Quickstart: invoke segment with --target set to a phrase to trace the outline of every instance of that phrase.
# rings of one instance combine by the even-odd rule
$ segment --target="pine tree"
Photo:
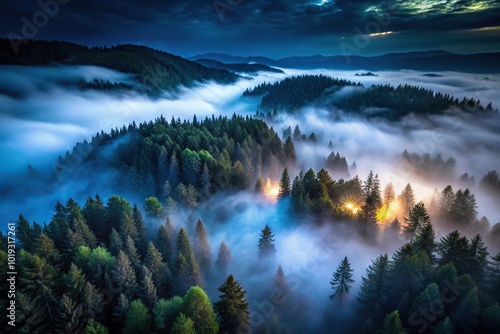
[[[469,258],[469,243],[466,237],[460,235],[459,231],[453,231],[447,235],[441,238],[441,239],[437,246],[437,250],[439,257],[438,264],[441,266],[445,265],[451,262],[455,267],[457,271],[458,275],[466,274],[468,270],[467,265],[467,261]]]
[[[196,332],[193,320],[187,317],[182,313],[180,313],[178,317],[177,317],[170,330],[170,334],[196,334]]]
[[[54,246],[54,241],[50,238],[45,233],[41,233],[35,240],[34,247],[34,252],[41,257],[45,258],[48,262],[54,265],[58,264],[60,257],[59,250]]]
[[[274,236],[270,227],[266,224],[265,228],[261,231],[259,242],[258,247],[259,245],[259,257],[261,258],[274,257],[276,250],[274,243]]]
[[[119,234],[116,230],[117,229],[112,228],[111,233],[109,239],[110,240],[109,245],[110,252],[115,256],[117,256],[119,252],[119,251],[124,250],[124,245],[123,240]]]
[[[117,262],[116,267],[113,272],[114,274],[114,278],[117,283],[119,288],[128,299],[133,298],[137,289],[136,273],[128,256],[122,251],[120,251],[117,258]]]
[[[32,251],[33,244],[36,237],[34,234],[29,222],[25,219],[23,215],[20,215],[18,220],[16,223],[16,232],[18,241],[20,246],[27,251]]]
[[[487,272],[489,265],[488,257],[489,253],[488,254],[487,248],[484,244],[480,235],[478,234],[471,239],[469,245],[469,250],[468,273],[479,285],[483,286],[486,282],[486,278]]]
[[[385,188],[383,194],[383,202],[384,206],[389,207],[391,204],[395,199],[395,192],[394,187],[392,183],[389,183]]]
[[[113,321],[117,324],[121,325],[126,317],[127,313],[130,308],[130,302],[128,298],[122,293],[118,296],[118,298],[116,304],[113,310],[112,317]]]
[[[68,271],[68,273],[63,275],[63,282],[65,283],[67,295],[75,300],[77,300],[81,295],[85,286],[86,278],[82,270],[72,263]]]
[[[158,299],[157,294],[157,289],[153,281],[152,273],[145,265],[142,268],[143,275],[143,279],[141,284],[140,291],[141,298],[149,308],[153,308],[156,303]]]
[[[215,313],[210,300],[205,291],[201,288],[197,286],[192,286],[183,298],[184,307],[183,312],[185,315],[193,320],[194,326],[199,333],[214,334],[218,332],[219,327],[217,322]]]
[[[164,262],[161,254],[156,248],[152,242],[149,242],[148,250],[145,259],[144,264],[152,274],[153,281],[158,290],[158,294],[160,297],[164,297],[167,291],[166,290],[170,277],[170,271],[168,265]]]
[[[220,295],[220,300],[215,303],[214,307],[220,319],[221,328],[219,329],[224,333],[235,334],[249,326],[250,318],[248,307],[248,303],[245,298],[245,292],[232,275],[229,275],[223,284],[219,287],[219,291],[223,294]]]
[[[169,263],[172,259],[172,250],[171,235],[169,229],[164,225],[160,225],[155,242],[155,245],[158,250],[162,255],[166,263]],[[168,217],[167,220],[169,220]]]
[[[333,278],[330,283],[334,292],[330,297],[331,300],[338,299],[341,303],[346,295],[347,296],[354,281],[352,278],[352,273],[353,271],[346,256],[341,262],[338,268],[333,274]]]
[[[211,179],[208,167],[209,166],[205,163],[203,166],[201,174],[201,192],[203,196],[208,197],[210,196],[211,188]]]
[[[402,213],[405,217],[409,210],[415,206],[415,198],[413,190],[409,182],[405,187],[401,194],[399,195],[398,199],[400,203],[402,209]]]
[[[431,224],[430,217],[425,207],[423,202],[418,202],[409,212],[409,218],[405,218],[406,226],[403,227],[403,232],[405,236],[412,242],[416,235],[423,228],[421,227],[427,226]]]
[[[142,256],[144,256],[147,250],[147,245],[148,247],[146,236],[146,229],[144,221],[141,212],[138,208],[134,203],[133,210],[133,219],[135,227],[137,232],[137,236],[135,240],[134,241],[138,250],[139,254]]]
[[[188,288],[192,286],[202,286],[202,281],[200,275],[199,267],[197,263],[186,232],[182,227],[177,238],[177,250],[178,254],[175,265],[177,282],[177,288],[178,292],[184,292]]]
[[[285,167],[282,174],[279,184],[279,188],[278,199],[280,198],[284,198],[290,195],[291,194],[290,183],[290,177],[288,171],[289,170]]]
[[[216,261],[215,266],[224,276],[227,274],[229,264],[231,260],[231,253],[228,246],[227,245],[224,241],[222,241],[219,248],[218,256]]]
[[[126,237],[124,251],[126,255],[127,255],[134,267],[136,271],[139,271],[141,266],[141,259],[136,247],[135,244],[134,240],[129,236]]]
[[[195,233],[196,236],[195,241],[196,260],[197,259],[201,270],[206,277],[210,273],[210,269],[212,264],[211,255],[211,248],[208,240],[208,236],[203,223],[200,218],[196,224]]]
[[[83,334],[109,334],[107,327],[98,322],[93,319],[90,319],[85,328],[83,332]]]
[[[382,332],[384,334],[400,334],[405,332],[400,319],[399,312],[396,310],[390,314],[385,318],[383,327]]]
[[[433,333],[438,334],[452,334],[454,333],[453,326],[451,322],[449,317],[447,317],[444,319],[436,325],[436,326]]]
[[[29,300],[23,299],[25,307],[21,307],[20,312],[23,312],[26,317],[36,317],[40,322],[35,322],[28,320],[28,332],[35,332],[36,327],[47,328],[53,328],[56,314],[55,313],[57,302],[55,292],[59,279],[59,270],[47,261],[46,258],[31,254],[21,249],[19,253],[19,266],[22,270],[19,276],[19,289]],[[16,292],[16,300],[20,294]]]
[[[287,294],[289,291],[289,287],[287,283],[285,275],[281,265],[280,265],[276,273],[274,280],[274,284],[281,294]]]
[[[183,298],[178,296],[174,296],[173,298],[167,300],[163,299],[160,299],[155,306],[153,311],[154,315],[155,322],[155,326],[157,330],[163,331],[171,328],[177,317],[182,311],[184,309],[184,305]]]
[[[476,288],[474,288],[466,294],[460,301],[457,306],[451,314],[450,317],[455,328],[459,328],[461,332],[470,333],[474,333],[479,320],[480,311],[480,307]]]
[[[288,136],[285,141],[283,145],[283,150],[285,154],[286,161],[291,165],[294,165],[297,159],[294,145],[292,140],[290,136]]]
[[[384,254],[377,257],[368,267],[366,271],[366,278],[362,276],[360,291],[357,298],[365,310],[371,310],[377,304],[380,306],[384,306],[387,302],[387,294],[389,287],[389,267],[390,265],[388,255]]]
[[[413,242],[416,251],[424,251],[427,255],[432,264],[434,264],[436,260],[435,253],[437,246],[435,239],[435,233],[432,225],[430,220],[423,222],[419,229],[417,231],[414,238]]]
[[[130,307],[127,313],[126,318],[124,323],[123,334],[136,334],[142,332],[149,333],[152,323],[152,318],[150,313],[147,307],[139,300],[135,300],[130,303]]]
[[[88,198],[82,211],[83,216],[89,227],[95,234],[98,240],[103,242],[107,242],[109,235],[107,231],[107,226],[105,226],[105,215],[106,211],[104,205],[104,204],[99,195],[96,195],[94,200],[91,196]]]
[[[180,181],[179,174],[179,166],[177,158],[175,151],[172,151],[171,158],[170,156],[169,175],[169,181],[171,185],[173,188],[177,187]]]

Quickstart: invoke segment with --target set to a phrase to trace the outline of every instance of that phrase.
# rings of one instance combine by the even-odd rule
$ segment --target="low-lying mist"
[[[410,71],[391,71],[375,72],[376,76],[358,76],[364,71],[316,71],[286,70],[286,74],[262,73],[252,79],[243,78],[233,85],[221,85],[213,83],[200,84],[194,88],[180,88],[178,92],[156,99],[133,93],[114,95],[96,91],[82,91],[67,85],[69,81],[101,79],[116,82],[130,82],[129,75],[94,66],[45,66],[39,67],[1,66],[0,98],[2,105],[0,136],[2,166],[1,171],[5,178],[3,183],[22,177],[29,165],[37,171],[50,172],[58,156],[70,151],[76,142],[91,138],[96,132],[119,128],[130,123],[148,121],[162,115],[166,118],[191,119],[195,113],[198,118],[214,115],[254,114],[258,107],[258,101],[240,98],[243,91],[262,82],[273,82],[291,75],[319,73],[361,82],[365,85],[378,84],[406,84],[417,85],[453,95],[458,98],[473,97],[485,105],[491,101],[496,108],[500,103],[492,93],[500,88],[500,77],[496,75],[483,76],[445,71],[434,77],[424,76],[422,72]],[[500,168],[500,159],[495,151],[500,142],[498,117],[468,114],[453,110],[448,115],[423,117],[412,115],[397,123],[366,119],[338,111],[306,108],[292,116],[282,113],[271,122],[279,134],[288,127],[298,125],[304,134],[316,133],[319,143],[295,142],[299,164],[305,173],[309,167],[318,170],[324,166],[323,160],[332,150],[346,157],[349,164],[355,161],[358,169],[350,171],[352,176],[359,173],[361,180],[372,170],[380,175],[383,185],[391,181],[399,192],[410,180],[419,199],[427,198],[434,188],[440,189],[447,184],[413,180],[412,173],[400,157],[403,150],[420,153],[441,154],[445,159],[451,156],[457,160],[457,179],[465,172],[475,176],[477,182],[487,171]],[[51,200],[73,196],[72,190],[80,189],[88,191],[89,187],[58,184],[63,194],[51,193]],[[499,213],[486,202],[479,204],[479,211],[493,221],[498,220]],[[32,211],[25,204],[14,210],[9,203],[10,219],[14,219],[18,213]],[[49,215],[38,215],[32,219],[49,220]],[[108,179],[96,171],[96,179]],[[103,183],[85,180],[89,185]],[[326,146],[332,140],[333,148]],[[30,199],[29,203],[39,203]]]
[[[61,180],[49,187],[41,181],[39,192],[23,191],[25,182],[31,182],[27,174],[51,174],[58,156],[70,151],[77,141],[89,140],[97,132],[151,120],[162,115],[167,119],[191,120],[195,113],[198,119],[213,115],[254,115],[258,108],[256,100],[240,98],[243,91],[265,81],[272,82],[290,75],[320,73],[362,82],[366,85],[377,84],[412,84],[461,97],[480,99],[483,106],[492,101],[494,107],[500,107],[500,98],[492,93],[500,89],[500,77],[444,72],[437,77],[430,77],[414,71],[376,72],[377,76],[356,76],[360,71],[303,71],[287,70],[287,74],[261,73],[252,80],[243,78],[233,85],[201,84],[193,88],[180,88],[178,92],[154,99],[134,93],[115,95],[94,91],[81,91],[64,83],[68,80],[81,79],[88,81],[96,79],[125,82],[130,79],[126,74],[95,67],[27,67],[4,66],[0,68],[0,140],[2,165],[0,191],[10,196],[3,196],[0,207],[6,214],[5,222],[14,221],[22,212],[29,221],[48,222],[53,214],[47,210],[58,200],[65,203],[71,196],[82,205],[87,197],[99,193],[104,199],[116,193],[109,186],[116,172],[104,168],[91,170],[84,179]],[[353,265],[355,285],[346,303],[353,303],[366,267],[381,253],[390,253],[400,245],[399,241],[366,242],[345,223],[309,225],[309,217],[292,215],[287,200],[273,203],[251,190],[234,193],[216,193],[193,211],[181,211],[171,216],[175,229],[185,226],[192,236],[195,222],[201,217],[207,227],[214,261],[221,241],[227,242],[233,256],[229,270],[247,291],[254,323],[272,318],[279,305],[273,301],[266,286],[271,286],[280,264],[295,298],[300,299],[300,307],[311,321],[293,332],[319,332],[317,326],[327,326],[340,317],[348,318],[355,309],[347,307],[335,314],[328,296],[331,292],[330,281],[332,273],[346,255]],[[476,181],[469,186],[477,198],[479,217],[486,216],[492,224],[500,221],[499,207],[490,196],[480,191],[478,184],[484,173],[494,169],[500,170],[500,127],[499,116],[450,110],[446,115],[421,117],[412,114],[397,122],[362,118],[342,111],[306,107],[292,115],[281,113],[267,122],[280,134],[289,127],[293,130],[297,124],[304,135],[316,133],[317,141],[294,141],[298,164],[290,168],[292,178],[312,167],[316,172],[325,166],[324,159],[334,150],[347,158],[351,178],[358,174],[363,181],[371,170],[380,176],[382,188],[391,181],[398,195],[408,182],[412,184],[417,201],[428,201],[434,189],[440,190],[450,183],[454,189],[465,188],[459,179],[464,172],[474,176]],[[456,158],[456,174],[441,180],[424,178],[400,156],[405,151]],[[258,264],[258,235],[267,223],[273,229],[276,245],[276,258],[267,271]],[[217,287],[224,281],[222,277],[209,280],[206,289],[213,301],[218,297]],[[145,200],[130,192],[118,194],[141,206]],[[148,227],[154,235],[161,221],[148,218]]]

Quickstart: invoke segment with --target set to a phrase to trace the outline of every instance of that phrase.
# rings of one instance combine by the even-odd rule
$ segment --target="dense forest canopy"
[[[0,292],[9,297],[0,299],[0,303],[16,326],[3,325],[2,333],[172,333],[176,334],[289,333],[500,333],[500,223],[498,219],[500,181],[495,154],[499,142],[497,116],[491,103],[484,107],[477,95],[462,99],[409,84],[368,86],[323,75],[286,76],[281,70],[257,64],[224,64],[209,60],[197,60],[215,69],[157,50],[131,44],[92,48],[70,43],[51,41],[15,41],[20,53],[13,52],[10,40],[0,39],[0,64],[8,64],[5,77],[27,82],[33,66],[41,65],[48,73],[70,65],[94,65],[119,71],[126,82],[95,78],[83,81],[81,72],[93,67],[75,67],[75,77],[61,75],[56,89],[26,89],[27,93],[9,94],[9,81],[0,88],[9,107],[5,123],[18,116],[44,126],[46,131],[33,132],[24,122],[12,122],[12,140],[2,142],[7,150],[12,146],[21,149],[4,157],[13,170],[0,185],[8,231],[0,233],[0,258],[4,267],[16,263],[15,285],[8,271],[0,272]],[[70,145],[50,152],[52,165],[34,164],[21,171],[27,160],[21,153],[53,145],[61,138],[47,135],[56,126],[80,125],[82,114],[112,115],[107,105],[137,104],[137,112],[110,130],[89,126],[72,139]],[[64,110],[55,117],[47,117],[51,104],[39,108],[41,97],[53,97],[61,92]],[[255,75],[254,89],[246,79],[229,86],[241,77],[224,70],[268,72]],[[365,72],[352,77],[374,77],[381,73]],[[74,113],[75,118],[67,123],[63,113]],[[470,118],[449,117],[448,110]],[[30,117],[29,109],[48,118]],[[252,103],[261,100],[256,117]],[[423,74],[430,81],[438,74]],[[18,137],[22,145],[13,146]],[[182,95],[169,94],[177,89]]]
[[[110,167],[118,172],[112,188],[124,193],[132,191],[145,200],[134,205],[121,196],[91,196],[82,204],[71,199],[55,205],[53,217],[47,224],[30,223],[22,214],[15,223],[19,245],[17,260],[21,268],[17,287],[17,331],[29,333],[62,332],[103,333],[149,331],[160,333],[238,333],[243,330],[267,333],[322,332],[334,323],[343,332],[418,333],[424,331],[451,333],[457,331],[496,333],[500,325],[500,253],[500,223],[491,228],[486,218],[478,219],[476,199],[471,190],[445,187],[426,202],[418,202],[410,183],[398,195],[391,183],[383,185],[375,172],[370,172],[365,180],[350,175],[346,159],[334,151],[324,159],[325,169],[297,171],[295,145],[304,140],[299,129],[285,131],[283,140],[263,120],[233,115],[185,121],[160,117],[156,120],[96,134],[90,142],[79,143],[58,162],[60,177],[68,179],[85,177],[84,170],[93,173]],[[318,300],[309,298],[298,288],[286,262],[278,263],[280,247],[292,247],[278,242],[289,230],[305,227],[329,230],[335,237],[326,244],[342,250],[344,241],[359,237],[358,242],[380,253],[367,268],[359,269],[358,259],[345,257],[327,265],[331,275],[321,276],[319,266],[309,274],[331,286]],[[203,203],[221,212],[228,203],[217,203],[226,196],[247,193],[254,199],[273,200],[268,204],[286,213],[281,223],[286,229],[271,225],[252,226],[251,233],[258,242],[238,244],[214,241],[214,231],[228,226],[228,220],[216,222],[211,214],[207,224],[204,216],[209,210]],[[408,161],[426,161],[429,170],[453,168],[453,161],[403,152]],[[499,184],[497,171],[492,171],[482,179],[481,186],[494,194]],[[299,310],[298,305],[314,308],[325,315],[325,320],[313,322]],[[241,267],[260,271],[259,284],[250,284]],[[269,292],[271,313],[266,313],[258,306]],[[6,235],[2,234],[0,256],[6,260]],[[382,251],[389,243],[396,249],[392,256]],[[89,152],[79,167],[72,163],[82,157],[82,152]],[[334,172],[343,172],[343,177],[331,177]],[[280,181],[274,186],[267,178]],[[346,313],[350,309],[360,310],[354,314]],[[252,316],[263,317],[257,323]]]
[[[290,77],[275,83],[263,83],[245,91],[242,96],[257,96],[262,98],[259,107],[261,113],[275,114],[280,111],[284,111],[292,113],[299,111],[303,106],[313,106],[331,109],[338,109],[357,114],[367,118],[378,117],[394,121],[399,120],[406,115],[413,113],[424,115],[435,114],[441,114],[452,107],[468,111],[494,111],[491,103],[485,107],[481,105],[480,101],[473,98],[465,98],[460,101],[452,96],[419,87],[408,85],[400,85],[396,87],[389,85],[373,85],[365,88],[362,84],[340,79],[334,79],[324,75],[302,75],[300,76]],[[349,90],[342,90],[342,88],[349,88]]]
[[[221,69],[208,68],[196,62],[158,50],[142,46],[128,44],[109,47],[95,47],[91,48],[73,43],[54,41],[33,40],[25,41],[17,41],[19,52],[15,52],[9,39],[0,39],[0,64],[8,64],[29,66],[38,65],[47,65],[57,63],[67,65],[92,65],[104,67],[135,75],[135,80],[137,84],[134,90],[151,95],[158,95],[165,91],[169,91],[179,86],[191,86],[197,82],[213,81],[223,83],[233,83],[239,76]],[[109,87],[106,83],[100,84],[94,82],[84,87],[108,91]],[[115,87],[119,88],[131,88],[129,87]]]

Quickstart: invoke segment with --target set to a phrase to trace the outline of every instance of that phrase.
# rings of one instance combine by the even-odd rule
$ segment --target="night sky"
[[[51,17],[37,12],[42,10],[39,3],[50,3],[57,0],[17,0],[3,2],[0,29],[2,37],[23,36],[22,29],[26,21],[38,23],[39,27],[33,38],[66,40],[91,45],[113,45],[119,43],[133,43],[146,45],[185,56],[209,52],[221,52],[239,55],[259,55],[275,57],[322,54],[326,55],[345,54],[374,55],[392,52],[401,52],[438,49],[461,53],[470,53],[500,51],[500,1],[454,0],[450,1],[430,0],[373,1],[359,0],[320,0],[310,1],[278,0],[161,0],[59,0],[59,12]]]

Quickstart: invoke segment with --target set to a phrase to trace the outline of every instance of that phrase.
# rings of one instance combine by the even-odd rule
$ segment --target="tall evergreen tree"
[[[140,255],[143,256],[146,254],[148,243],[147,245],[147,240],[146,233],[147,233],[144,221],[141,212],[138,207],[134,203],[133,210],[133,221],[137,232],[137,236],[135,240],[134,240],[137,248]]]
[[[208,236],[203,223],[200,218],[196,224],[195,233],[195,237],[196,235],[194,246],[195,244],[195,250],[196,258],[198,261],[201,270],[206,277],[210,273],[210,269],[212,264],[211,255],[211,248],[208,240]]]
[[[170,156],[169,175],[169,181],[170,183],[173,188],[177,187],[180,181],[179,172],[179,165],[177,157],[175,151],[172,151],[171,158]]]
[[[181,227],[177,239],[177,251],[178,255],[175,264],[177,284],[177,292],[182,293],[192,286],[202,286],[202,280],[200,274],[199,267],[194,255],[189,239],[185,230]]]
[[[346,295],[347,296],[354,281],[352,278],[352,273],[353,271],[347,257],[345,257],[341,262],[338,268],[333,274],[333,278],[330,283],[334,292],[330,297],[331,300],[338,299],[341,303],[344,299]]]
[[[418,202],[409,212],[409,218],[405,218],[406,226],[403,227],[403,232],[407,238],[412,242],[416,235],[421,230],[423,226],[427,226],[431,224],[430,217],[425,206],[423,202]]]
[[[274,243],[274,236],[270,227],[266,224],[265,228],[261,231],[259,242],[258,247],[259,245],[259,257],[262,258],[274,257],[276,250]]]
[[[405,187],[402,192],[399,196],[398,199],[400,203],[402,211],[402,213],[405,217],[409,210],[415,206],[415,198],[413,190],[410,183],[408,183]]]
[[[183,298],[183,305],[184,303],[183,313],[188,317],[192,319],[197,332],[211,334],[217,334],[219,327],[216,320],[216,316],[209,297],[203,289],[197,286],[192,286],[187,292]]]
[[[224,241],[222,241],[219,247],[219,249],[218,256],[216,261],[215,266],[219,271],[221,273],[224,275],[228,274],[227,273],[229,264],[231,260],[231,253],[228,246],[227,245]]]
[[[221,332],[225,333],[234,334],[242,331],[250,324],[250,317],[248,307],[248,303],[245,298],[245,292],[232,275],[229,275],[223,284],[219,287],[219,291],[222,293],[219,300],[214,305],[215,310],[220,318]]]
[[[129,300],[134,297],[137,289],[136,273],[129,258],[125,252],[120,251],[118,255],[117,260],[116,267],[113,272],[113,276],[116,283],[117,283],[120,290]]]
[[[366,271],[366,277],[362,277],[361,287],[357,298],[365,310],[370,311],[378,304],[380,308],[387,304],[387,294],[389,287],[389,276],[390,264],[388,255],[384,254],[377,257],[368,267]]]
[[[291,194],[290,183],[290,177],[288,171],[289,170],[285,167],[282,174],[279,184],[279,186],[278,199],[286,197],[290,195]]]
[[[145,266],[142,267],[143,279],[140,287],[140,291],[141,299],[144,301],[146,306],[152,309],[156,303],[158,299],[157,294],[157,289],[153,281],[152,272]]]
[[[390,314],[388,314],[384,321],[384,323],[382,331],[383,334],[400,334],[405,332],[400,319],[399,312],[396,310]]]
[[[172,259],[172,250],[171,235],[169,229],[164,225],[160,225],[155,242],[155,245],[158,250],[162,255],[165,262],[169,263]]]
[[[187,317],[182,313],[180,313],[178,317],[177,317],[170,330],[169,333],[174,334],[196,334],[195,326],[193,320],[188,317]]]
[[[142,332],[148,333],[150,331],[152,324],[152,318],[150,312],[146,306],[139,300],[135,300],[130,303],[130,307],[127,313],[124,324],[123,333],[126,334],[136,334]]]
[[[211,179],[209,171],[208,166],[205,162],[203,166],[200,179],[201,183],[201,192],[203,196],[208,197],[210,196],[211,188]]]

